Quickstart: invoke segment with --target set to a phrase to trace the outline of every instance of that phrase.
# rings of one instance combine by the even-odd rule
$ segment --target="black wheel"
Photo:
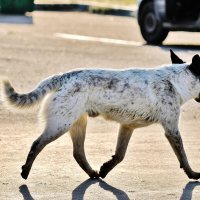
[[[159,21],[157,20],[156,15],[154,11],[154,7],[153,2],[148,2],[142,6],[140,11],[139,12],[139,22],[141,33],[143,37],[147,42],[147,43],[154,44],[161,44],[167,36],[169,31],[163,28]]]

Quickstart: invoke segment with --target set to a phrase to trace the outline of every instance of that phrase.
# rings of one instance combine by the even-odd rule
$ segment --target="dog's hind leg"
[[[176,129],[164,129],[166,130],[165,134],[178,159],[180,163],[180,167],[183,168],[183,169],[189,178],[194,179],[199,179],[200,177],[200,173],[194,172],[191,168],[188,161],[184,148],[181,136],[179,131],[178,128]]]
[[[37,156],[42,150],[45,146],[55,140],[62,135],[67,132],[75,121],[81,116],[82,110],[81,104],[78,98],[76,99],[75,104],[73,100],[74,99],[66,99],[65,102],[62,98],[54,100],[55,98],[53,95],[45,105],[43,110],[45,115],[46,123],[45,129],[41,136],[33,143],[27,158],[25,165],[22,166],[22,172],[21,174],[24,179],[27,179],[33,163]],[[66,103],[67,105],[63,104]]]
[[[93,170],[87,161],[85,154],[84,148],[84,144],[86,131],[87,119],[87,115],[82,115],[73,125],[70,129],[70,134],[72,139],[73,145],[73,155],[75,159],[81,168],[92,178],[98,178],[99,176],[97,172]]]
[[[133,128],[121,125],[119,131],[117,144],[116,148],[115,155],[112,156],[112,159],[102,165],[100,169],[99,175],[100,177],[105,178],[108,173],[119,163],[123,160],[127,149],[128,144],[132,134],[133,130]]]
[[[74,121],[74,117],[70,116],[67,120],[67,122],[63,115],[58,114],[55,116],[50,116],[47,120],[46,128],[38,139],[34,141],[32,145],[26,161],[25,165],[22,166],[22,171],[21,176],[25,179],[27,179],[33,163],[37,156],[42,150],[46,145],[52,142],[58,138],[69,130],[71,123],[72,125]]]
[[[32,145],[28,155],[27,158],[26,162],[22,167],[22,172],[21,174],[22,178],[27,179],[29,174],[34,161],[39,153],[40,153],[45,146],[55,140],[63,134],[65,132],[58,132],[56,133],[50,132],[47,128],[38,139],[34,141]]]

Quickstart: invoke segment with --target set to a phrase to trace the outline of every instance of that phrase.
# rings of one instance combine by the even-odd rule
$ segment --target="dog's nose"
[[[194,101],[198,101],[196,102],[200,103],[200,97],[198,97],[194,99],[196,100]]]

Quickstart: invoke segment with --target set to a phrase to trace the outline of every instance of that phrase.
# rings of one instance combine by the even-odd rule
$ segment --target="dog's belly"
[[[155,123],[153,121],[149,121],[144,119],[141,117],[133,115],[132,116],[130,115],[112,113],[106,114],[108,113],[102,113],[102,116],[107,120],[115,121],[121,124],[125,124],[127,125],[134,126],[136,128],[147,126],[153,124],[151,123]]]
[[[150,117],[136,113],[133,111],[120,108],[119,109],[115,108],[108,108],[106,109],[101,109],[98,111],[94,109],[91,109],[87,111],[89,117],[96,117],[100,115],[101,116],[105,119],[108,120],[115,121],[121,124],[124,124],[136,127],[137,128],[146,126],[150,125],[156,121]]]

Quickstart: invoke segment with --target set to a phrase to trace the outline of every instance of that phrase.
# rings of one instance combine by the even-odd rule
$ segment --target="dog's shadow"
[[[22,195],[24,199],[25,200],[34,200],[34,199],[31,195],[27,186],[28,185],[21,185],[19,188],[19,190]]]
[[[178,51],[199,51],[200,49],[200,45],[190,44],[160,44],[160,45],[144,43],[143,46],[158,47],[164,51],[170,52],[168,51],[171,49]]]
[[[164,45],[159,45],[160,48],[165,51],[169,51],[169,49],[172,49],[178,51],[184,51],[182,50],[187,51],[199,51],[200,49],[200,45],[187,45],[181,44],[183,45],[179,44],[168,44],[170,45],[166,44],[162,44]]]
[[[192,198],[192,193],[194,189],[196,186],[200,186],[200,182],[196,181],[192,181],[188,182],[183,190],[183,192],[180,198],[180,200],[191,200]]]
[[[72,200],[83,200],[86,191],[90,186],[94,184],[99,183],[99,186],[103,189],[107,191],[111,192],[115,195],[117,200],[130,200],[130,199],[127,194],[123,191],[112,186],[103,181],[104,180],[98,179],[88,179],[75,188],[72,192]],[[19,190],[22,195],[24,200],[34,200],[34,199],[31,194],[27,186],[28,185],[21,185],[19,188]]]
[[[117,200],[130,200],[130,199],[127,194],[123,191],[112,186],[100,179],[88,179],[76,187],[72,192],[72,200],[83,200],[86,191],[90,186],[94,184],[99,183],[99,185],[102,189],[113,193],[115,196]],[[192,200],[192,193],[194,189],[196,186],[200,186],[200,182],[196,181],[191,181],[187,183],[180,198],[180,200]],[[19,187],[19,190],[22,195],[24,200],[34,200],[27,186],[28,185],[23,185]]]
[[[107,191],[112,192],[115,196],[117,200],[130,200],[130,199],[127,194],[123,191],[112,186],[103,181],[104,180],[98,179],[88,179],[75,188],[72,193],[72,200],[82,200],[84,199],[84,195],[86,191],[90,186],[94,184],[99,183],[99,186],[103,189]]]

